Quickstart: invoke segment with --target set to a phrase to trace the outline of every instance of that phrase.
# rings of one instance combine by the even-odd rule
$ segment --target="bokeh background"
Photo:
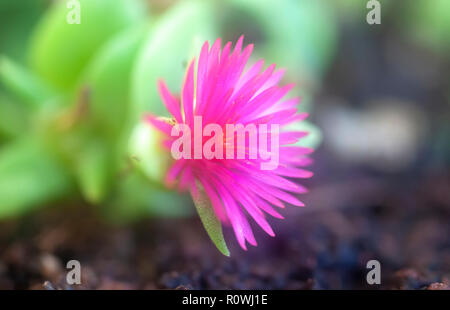
[[[80,0],[81,24],[67,24],[70,1],[28,0],[0,0],[0,289],[160,288],[197,289],[428,289],[448,288],[450,284],[450,43],[450,0],[381,1],[381,25],[367,25],[367,0],[270,0],[181,1],[169,0]],[[166,113],[154,87],[157,78],[164,77],[171,88],[178,91],[187,65],[205,40],[235,41],[243,33],[246,43],[256,43],[252,62],[260,58],[288,69],[285,81],[297,83],[295,94],[303,97],[299,109],[312,114],[303,126],[312,133],[301,143],[316,148],[313,169],[315,176],[306,182],[311,192],[302,197],[308,207],[283,209],[286,220],[271,219],[277,237],[271,238],[257,230],[258,247],[242,252],[227,227],[225,231],[232,258],[223,257],[210,242],[189,198],[164,188],[161,179],[169,160],[158,148],[158,136],[140,121],[143,112]],[[78,259],[82,267],[82,285],[70,287],[65,283],[66,261]],[[382,284],[371,286],[366,283],[366,263],[373,258],[381,262]]]

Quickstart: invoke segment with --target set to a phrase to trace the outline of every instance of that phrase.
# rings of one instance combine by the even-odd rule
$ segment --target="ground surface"
[[[66,272],[64,264],[71,259],[80,260],[82,268],[82,284],[71,288],[122,289],[186,288],[191,289],[301,289],[374,288],[366,284],[366,262],[372,259],[380,260],[382,270],[382,284],[376,288],[412,289],[429,288],[448,288],[450,277],[450,214],[449,197],[441,195],[450,185],[449,178],[437,175],[420,182],[414,181],[399,186],[397,182],[387,183],[373,179],[362,179],[317,187],[309,194],[308,203],[317,207],[285,210],[286,221],[273,220],[277,237],[273,239],[259,232],[256,236],[261,245],[246,252],[238,248],[228,231],[232,254],[231,258],[223,257],[208,240],[198,219],[158,220],[145,221],[131,227],[112,227],[100,222],[88,207],[69,207],[62,211],[55,208],[23,220],[1,225],[0,233],[0,289],[42,289],[45,281],[49,281],[47,288],[69,288],[64,284]]]

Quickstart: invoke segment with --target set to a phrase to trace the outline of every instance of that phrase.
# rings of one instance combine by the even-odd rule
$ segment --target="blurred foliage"
[[[80,196],[88,202],[101,207],[107,217],[117,221],[133,220],[144,215],[180,216],[190,213],[185,197],[173,193],[164,188],[162,180],[171,159],[159,149],[160,134],[140,121],[143,113],[147,111],[157,114],[166,113],[157,93],[156,80],[163,77],[173,91],[179,92],[187,62],[197,54],[204,40],[213,40],[218,37],[234,41],[243,33],[247,41],[257,44],[252,61],[264,56],[267,65],[274,62],[280,66],[288,68],[286,80],[297,82],[307,101],[312,102],[321,80],[332,61],[338,42],[338,29],[333,11],[326,1],[312,0],[259,1],[249,0],[204,1],[200,0],[172,1],[165,7],[159,1],[121,0],[81,0],[81,24],[69,24],[66,19],[69,11],[66,1],[2,0],[0,8],[0,217],[15,216],[33,208],[57,200]],[[302,143],[315,147],[320,144],[321,137],[320,130],[310,123],[303,123],[304,128],[312,132]],[[310,110],[311,104],[302,104],[302,110]]]
[[[222,28],[225,33],[231,31],[234,36],[238,36],[246,24],[250,24],[257,28],[257,36],[260,40],[256,42],[257,46],[255,53],[260,56],[283,67],[289,67],[287,73],[294,80],[312,83],[317,82],[323,75],[332,60],[337,45],[337,28],[332,9],[325,1],[313,1],[309,0],[287,1],[269,0],[262,3],[258,0],[227,0],[228,7],[225,16],[222,21]],[[241,12],[240,15],[234,12]]]
[[[81,20],[80,24],[71,24],[67,22],[68,9],[65,1],[61,1],[51,7],[45,14],[36,27],[31,42],[29,53],[31,68],[50,83],[55,86],[64,90],[72,88],[80,74],[100,47],[119,31],[137,24],[145,17],[140,1],[136,0],[122,1],[96,0],[94,1],[80,1],[80,12]]]
[[[2,54],[5,54],[18,60],[23,60],[26,55],[27,38],[32,30],[34,26],[39,19],[45,9],[47,0],[23,0],[19,1],[15,0],[2,0],[0,3],[0,15],[1,19],[0,24],[0,50]]]
[[[59,163],[33,136],[25,136],[1,149],[0,154],[0,194],[1,200],[0,217],[5,217],[20,214],[38,205],[63,196],[69,192],[71,188],[70,178],[63,167]]]
[[[155,22],[152,32],[145,42],[137,58],[132,78],[132,90],[133,102],[136,106],[136,119],[144,112],[149,111],[158,115],[167,114],[166,108],[160,104],[149,107],[148,102],[160,102],[156,88],[148,85],[156,85],[157,79],[163,77],[171,90],[179,92],[181,87],[187,62],[197,54],[205,40],[214,40],[217,35],[214,25],[214,16],[210,2],[206,1],[181,1]]]
[[[448,55],[450,48],[450,1],[444,0],[419,0],[415,1],[409,1],[409,5],[406,8],[406,12],[400,19],[400,25],[406,33],[420,44],[428,47],[435,51],[444,55]]]

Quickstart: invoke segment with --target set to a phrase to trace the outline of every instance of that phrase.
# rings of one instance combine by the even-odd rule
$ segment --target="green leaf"
[[[149,27],[146,24],[137,26],[122,32],[117,35],[102,47],[96,55],[86,71],[82,80],[80,87],[87,87],[91,90],[90,105],[90,112],[96,125],[100,127],[104,131],[111,137],[115,138],[118,133],[124,126],[130,102],[129,96],[131,71],[134,63],[136,54]]]
[[[4,56],[0,58],[0,80],[9,92],[14,95],[19,99],[23,100],[23,102],[34,108],[39,106],[49,98],[51,97],[51,90],[46,85],[30,72],[19,64]]]
[[[16,137],[23,133],[23,131],[27,129],[28,125],[28,120],[23,111],[22,107],[11,100],[1,93],[0,94],[0,137],[11,138]]]
[[[191,191],[191,195],[193,199],[196,208],[202,222],[209,236],[217,248],[222,254],[226,256],[230,256],[230,253],[223,236],[222,227],[220,221],[215,214],[212,204],[203,187],[198,183],[196,183],[196,192]]]
[[[140,23],[145,16],[145,9],[142,5],[144,1],[130,0],[79,0],[80,6],[80,24],[68,23],[67,17],[72,15],[77,7],[67,8],[68,1],[56,1],[39,23],[32,39],[29,55],[32,68],[56,87],[66,90],[70,89],[78,79],[80,74],[97,50],[101,46],[116,33],[130,26]]]
[[[111,150],[103,143],[99,141],[93,141],[83,149],[77,157],[76,172],[83,196],[89,202],[95,204],[102,202],[109,190],[112,172],[111,155]]]
[[[136,125],[129,140],[129,154],[133,160],[134,166],[144,173],[151,181],[162,184],[170,163],[170,155],[162,146],[163,135],[156,129],[150,125],[142,122]]]
[[[170,89],[175,92],[180,90],[187,63],[191,60],[193,49],[198,46],[198,52],[200,49],[199,42],[202,43],[208,39],[214,39],[215,29],[214,13],[210,1],[194,1],[187,0],[180,1],[167,12],[154,24],[153,29],[138,56],[133,73],[132,82],[133,120],[137,121],[146,110],[158,115],[168,114],[158,95],[156,83],[159,78],[165,79]]]
[[[20,215],[36,207],[52,201],[67,194],[70,189],[71,182],[70,179],[56,159],[38,145],[35,140],[30,137],[27,137],[6,146],[0,151],[0,219]]]

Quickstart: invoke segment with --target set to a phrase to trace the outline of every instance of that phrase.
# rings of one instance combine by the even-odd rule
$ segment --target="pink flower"
[[[176,160],[168,171],[166,180],[169,185],[177,183],[179,190],[189,190],[194,198],[198,193],[198,185],[201,185],[211,202],[215,213],[222,223],[231,224],[238,242],[245,251],[247,242],[256,247],[257,243],[247,218],[252,218],[270,237],[275,235],[266,218],[266,214],[282,219],[276,208],[284,208],[286,203],[295,206],[305,206],[295,195],[307,191],[303,186],[293,182],[291,178],[310,178],[312,173],[301,168],[312,162],[307,156],[313,149],[292,145],[308,133],[291,129],[293,124],[307,118],[307,113],[297,113],[298,98],[283,99],[293,85],[278,86],[285,70],[275,71],[275,64],[262,71],[264,60],[258,61],[248,69],[244,70],[254,46],[249,44],[242,52],[243,37],[241,35],[233,51],[229,41],[221,51],[221,40],[217,39],[210,49],[207,41],[202,47],[196,68],[195,59],[190,62],[182,88],[181,99],[170,93],[164,81],[159,81],[158,87],[162,99],[173,119],[169,121],[149,115],[147,120],[166,135],[164,146],[169,149],[178,137],[171,136],[174,124],[185,124],[193,128],[195,116],[202,116],[202,129],[209,124],[217,124],[225,130],[226,124],[266,124],[270,129],[272,125],[279,125],[280,131],[278,138],[279,143],[278,166],[272,170],[260,170],[260,164],[265,161],[259,154],[257,158],[233,159],[195,159],[192,151],[190,158],[183,158]],[[240,149],[227,136],[221,145],[224,149],[233,148]],[[246,155],[250,150],[250,138],[244,138]],[[272,135],[269,139],[269,143],[274,139]]]

